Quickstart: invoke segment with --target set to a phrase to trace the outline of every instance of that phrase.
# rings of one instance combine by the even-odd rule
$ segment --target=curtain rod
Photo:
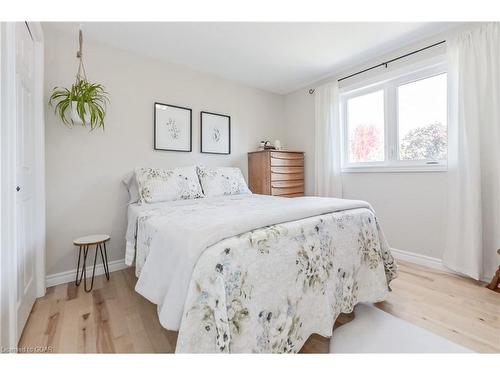
[[[352,77],[366,72],[380,67],[384,67],[387,68],[389,63],[399,60],[420,52],[431,48],[442,44],[446,42],[446,39],[441,41],[433,44],[405,54],[392,59],[373,66],[338,79],[338,83],[344,80]],[[315,89],[309,89],[309,93],[312,94],[315,92]]]

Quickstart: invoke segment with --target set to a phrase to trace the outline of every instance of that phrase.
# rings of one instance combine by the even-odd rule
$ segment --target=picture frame
[[[192,152],[192,109],[158,102],[154,102],[154,150],[167,151],[188,152]]]
[[[201,153],[214,154],[220,154],[227,155],[231,153],[231,116],[212,112],[202,111],[200,113],[200,149]]]

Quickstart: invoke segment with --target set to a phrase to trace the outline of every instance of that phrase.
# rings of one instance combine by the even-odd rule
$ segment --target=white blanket
[[[160,321],[166,329],[179,330],[189,284],[194,268],[200,256],[206,248],[226,238],[239,235],[255,229],[275,224],[283,223],[334,212],[359,208],[371,208],[367,202],[329,198],[308,197],[291,199],[257,195],[240,195],[225,197],[210,198],[173,202],[168,205],[138,214],[138,226],[136,263],[143,264],[135,290],[154,303],[158,305]],[[131,259],[129,245],[127,259]]]

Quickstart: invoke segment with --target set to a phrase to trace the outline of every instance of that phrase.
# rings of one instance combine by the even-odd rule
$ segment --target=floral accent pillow
[[[153,168],[137,168],[135,172],[139,193],[139,204],[146,203],[152,203],[164,201],[169,201],[185,199],[191,199],[204,197],[196,172],[195,167],[185,167],[168,170]]]
[[[206,197],[211,197],[227,195],[252,194],[248,188],[241,171],[239,168],[224,167],[222,168],[213,169],[197,166],[197,171],[203,191]]]

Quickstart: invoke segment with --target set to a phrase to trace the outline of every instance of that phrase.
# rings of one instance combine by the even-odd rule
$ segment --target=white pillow
[[[122,180],[122,182],[126,187],[129,194],[129,200],[128,204],[130,204],[135,203],[139,201],[139,193],[137,184],[135,176],[135,171],[128,173]]]
[[[214,169],[198,166],[196,168],[204,194],[209,197],[228,195],[248,194],[252,194],[248,188],[240,169],[228,167]]]
[[[167,170],[156,168],[138,168],[135,170],[139,194],[139,203],[151,203],[165,201],[200,198],[204,196],[194,167],[186,167]]]

